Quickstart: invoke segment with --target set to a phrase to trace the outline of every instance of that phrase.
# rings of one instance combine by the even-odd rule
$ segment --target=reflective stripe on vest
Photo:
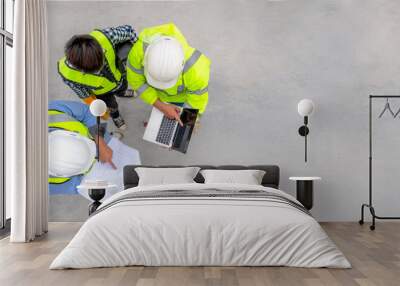
[[[131,65],[129,61],[127,61],[127,67],[134,72],[138,74],[144,75],[142,74],[144,74],[144,70],[143,68],[139,69],[137,69]]]
[[[112,44],[109,40],[101,31],[97,30],[94,31],[89,34],[96,39],[104,50],[105,56],[105,60],[106,58],[109,67],[117,83],[121,80],[122,76],[121,72],[119,70],[116,65],[116,54],[114,48]]]
[[[51,128],[56,128],[74,132],[78,133],[83,136],[92,139],[92,136],[91,136],[88,128],[83,124],[67,114],[64,113],[56,110],[49,110],[48,113],[49,117],[48,122],[48,127]]]
[[[208,86],[202,89],[198,90],[196,90],[192,91],[188,90],[188,93],[192,94],[201,95],[207,92],[208,92]]]
[[[122,76],[116,65],[116,58],[115,51],[111,43],[105,35],[101,32],[96,30],[90,33],[91,36],[96,39],[96,40],[104,50],[104,56],[109,68],[113,75],[115,81],[111,81],[103,76],[87,73],[85,73],[74,68],[69,66],[66,61],[66,57],[64,57],[58,61],[58,71],[63,78],[67,80],[86,87],[92,90],[95,95],[101,95],[110,92],[114,89],[119,87]]]
[[[184,74],[192,67],[193,67],[196,62],[197,62],[201,55],[201,52],[197,50],[195,50],[192,54],[185,62],[184,67],[182,71],[182,78],[183,84],[177,87],[177,94],[180,94],[185,92],[186,91],[189,93],[197,94],[196,91],[190,91],[186,90],[186,87],[184,78]],[[167,92],[163,92],[168,95],[169,95]]]
[[[70,180],[70,178],[59,177],[55,177],[50,175],[49,174],[48,183],[55,184],[62,184]]]
[[[201,56],[201,52],[197,50],[195,50],[190,57],[186,60],[182,73],[186,73],[197,61],[200,57]]]
[[[140,86],[138,90],[136,91],[137,95],[138,96],[139,96],[150,86],[146,83],[144,83],[144,84]]]

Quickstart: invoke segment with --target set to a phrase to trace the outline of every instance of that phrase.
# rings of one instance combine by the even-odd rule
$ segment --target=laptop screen
[[[184,108],[181,114],[181,120],[184,125],[194,125],[196,121],[198,110],[194,109],[193,109]]]
[[[183,124],[184,124],[183,127],[179,125],[177,125],[177,127],[173,141],[172,148],[174,150],[184,153],[188,152],[187,151],[190,139],[196,122],[198,111],[199,110],[195,109],[184,108],[181,114],[180,118]]]

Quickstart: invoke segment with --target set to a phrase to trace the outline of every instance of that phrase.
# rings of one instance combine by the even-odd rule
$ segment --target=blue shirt
[[[64,113],[74,118],[78,121],[82,123],[87,126],[92,136],[96,136],[97,130],[96,117],[90,113],[89,106],[80,102],[75,101],[63,100],[54,100],[49,102],[48,109],[51,110],[56,110]],[[83,175],[78,175],[70,178],[67,182],[60,184],[49,184],[50,195],[61,195],[72,194],[70,195],[78,194],[76,187],[82,182]],[[109,133],[105,133],[104,137],[107,143],[110,137]],[[56,130],[49,127],[49,132]]]

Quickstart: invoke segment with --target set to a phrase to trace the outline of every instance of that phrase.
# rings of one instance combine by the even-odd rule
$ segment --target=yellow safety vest
[[[133,46],[128,56],[127,69],[127,79],[129,83],[136,92],[145,102],[152,105],[158,99],[164,102],[186,102],[194,108],[199,109],[200,114],[204,112],[208,102],[208,86],[210,71],[210,60],[203,54],[189,45],[184,37],[177,27],[172,23],[144,29],[139,35],[139,39]],[[144,73],[144,57],[147,47],[156,36],[169,36],[173,37],[179,41],[183,48],[185,57],[185,64],[182,73],[175,86],[165,90],[157,89],[147,84]]]
[[[51,128],[59,129],[68,131],[75,132],[83,136],[93,140],[88,128],[82,123],[78,121],[74,118],[63,112],[55,110],[49,110],[48,112],[49,118],[48,123],[48,127]],[[60,177],[55,177],[49,175],[48,182],[54,184],[61,184],[66,182],[70,180],[70,178]]]
[[[122,79],[122,75],[120,71],[117,67],[116,60],[116,55],[115,50],[112,44],[109,40],[101,31],[96,30],[90,33],[90,34],[100,45],[103,48],[104,52],[105,59],[115,79],[112,81],[103,76],[83,72],[73,68],[67,64],[65,56],[58,61],[58,72],[63,78],[67,80],[88,88],[96,95],[100,95],[108,93],[119,87],[121,83]]]

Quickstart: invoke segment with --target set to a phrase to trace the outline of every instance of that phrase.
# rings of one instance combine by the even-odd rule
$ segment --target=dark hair
[[[103,51],[100,45],[92,36],[88,35],[75,35],[66,43],[65,48],[65,53],[67,61],[72,65],[77,68],[83,71],[88,72],[94,72],[98,71],[102,67],[104,59]]]

